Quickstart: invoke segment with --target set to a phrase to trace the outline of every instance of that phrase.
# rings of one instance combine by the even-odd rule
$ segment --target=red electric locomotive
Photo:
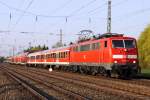
[[[70,47],[71,48],[70,57],[70,64],[75,66],[76,68],[74,69],[78,69],[82,72],[95,74],[100,73],[104,75],[115,76],[125,76],[127,77],[136,75],[139,71],[138,58],[138,53],[136,44],[136,40],[134,38],[126,37],[125,37],[121,34],[111,34],[107,33],[109,34],[104,34],[99,37],[99,38],[75,44]]]

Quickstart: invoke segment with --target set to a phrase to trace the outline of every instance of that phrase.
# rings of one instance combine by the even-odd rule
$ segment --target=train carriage
[[[91,39],[82,41],[78,41],[77,43],[72,44],[69,46],[55,49],[40,51],[33,53],[25,54],[21,54],[10,58],[13,63],[21,63],[21,62],[25,63],[30,66],[41,66],[50,67],[54,69],[60,69],[90,74],[96,75],[94,74],[99,74],[116,77],[121,76],[129,77],[137,75],[140,71],[139,69],[140,69],[138,62],[138,52],[136,44],[136,39],[129,37],[125,37],[121,34],[113,34],[107,33]]]
[[[28,55],[28,65],[36,65],[34,66],[38,65],[42,65],[52,67],[50,66],[61,65],[69,65],[70,59],[70,49],[68,48],[60,48],[58,49],[48,50],[36,52],[37,53],[32,53]]]

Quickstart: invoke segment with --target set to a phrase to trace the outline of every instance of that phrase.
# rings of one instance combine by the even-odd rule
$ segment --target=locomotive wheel
[[[94,67],[92,69],[92,75],[94,75],[94,76],[98,73],[98,69]]]
[[[97,72],[95,70],[94,72],[93,70],[92,75],[96,76]]]
[[[99,70],[100,74],[104,76],[106,76],[106,69],[104,67],[100,67]]]
[[[73,66],[73,72],[77,72],[78,70],[78,66]]]
[[[83,69],[80,65],[79,69],[80,73],[82,73],[83,75],[84,71]]]
[[[65,65],[64,67],[64,71],[68,71],[68,69]]]
[[[115,70],[112,69],[111,73],[111,77],[114,78],[119,78],[119,73]]]
[[[106,71],[107,77],[111,77],[111,70],[108,70]]]

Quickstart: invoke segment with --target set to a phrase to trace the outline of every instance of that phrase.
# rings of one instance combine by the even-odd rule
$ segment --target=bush
[[[150,26],[149,24],[147,28],[145,28],[145,29],[141,34],[138,40],[138,44],[139,56],[140,66],[143,68],[150,68]]]

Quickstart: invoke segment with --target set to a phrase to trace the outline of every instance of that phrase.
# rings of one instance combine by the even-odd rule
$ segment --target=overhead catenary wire
[[[24,16],[26,14],[34,16],[44,17],[48,17],[47,18],[49,17],[54,18],[58,18],[56,17],[61,18],[61,17],[65,18],[67,16],[58,16],[50,15],[46,15],[35,13],[28,11],[16,8],[9,5],[1,1],[0,0],[0,4],[6,7],[11,10],[13,10],[17,12],[24,13]]]
[[[96,11],[96,10],[101,8],[105,6],[106,4],[107,6],[107,2],[106,2],[101,5],[89,11],[88,12],[88,13],[92,13]]]
[[[114,22],[120,21],[122,18],[128,19],[138,14],[141,14],[146,12],[150,12],[150,8],[146,8],[138,10],[125,14],[114,17],[115,18],[117,19],[114,19]],[[120,20],[119,21],[119,19],[120,19]]]
[[[84,5],[83,5],[79,8],[75,10],[68,15],[70,17],[74,16],[75,14],[79,12],[83,9],[90,5],[96,1],[98,0],[91,0],[91,1]]]
[[[31,0],[25,9],[25,10],[21,15],[17,20],[15,24],[14,25],[14,29],[16,27],[23,17],[26,12],[25,11],[27,11],[30,7],[34,1],[35,0]]]
[[[96,1],[98,0],[91,0],[91,1],[87,3],[84,5],[83,5],[79,8],[75,10],[68,15],[67,16],[63,16],[61,17],[65,17],[65,23],[69,22],[68,21],[68,18],[70,18],[74,16],[75,14],[76,16],[76,13],[80,12],[80,11],[90,5]]]
[[[56,13],[64,8],[74,0],[67,0],[67,1],[52,11],[50,12],[54,14]]]
[[[93,9],[86,14],[88,14],[93,15],[97,13],[96,11],[100,10],[101,8],[105,8],[106,5],[107,7],[107,2],[105,2],[105,3]],[[127,2],[128,1],[130,0],[121,0],[120,2],[114,3],[112,4],[112,8],[119,6]],[[101,12],[102,12],[102,11],[101,10]]]

